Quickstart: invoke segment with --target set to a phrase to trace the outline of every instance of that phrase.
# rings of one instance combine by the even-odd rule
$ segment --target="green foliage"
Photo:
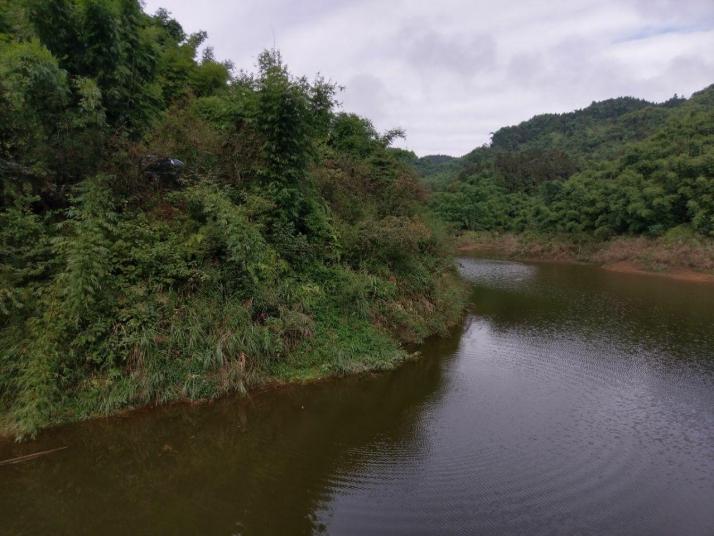
[[[222,278],[250,296],[259,285],[273,285],[278,275],[281,264],[274,250],[266,242],[261,233],[261,227],[250,220],[250,211],[244,206],[236,205],[227,194],[218,187],[209,183],[195,186],[181,193],[181,197],[187,201],[189,212],[200,226],[196,228],[189,239],[194,245],[195,251],[206,259],[219,259],[221,268],[225,272]]]
[[[266,183],[276,183],[293,187],[297,186],[304,180],[312,148],[310,117],[311,108],[304,80],[292,80],[277,51],[266,51],[258,58],[259,76],[256,84],[257,90],[257,107],[254,120],[256,128],[263,141],[260,154],[264,163],[259,172]]]
[[[193,95],[208,97],[225,91],[232,78],[230,63],[216,61],[209,49],[198,59],[198,49],[205,38],[205,32],[186,36],[180,25],[161,9],[154,17],[145,14],[137,0],[60,0],[51,2],[27,0],[2,9],[3,16],[0,20],[0,164],[8,161],[10,166],[23,166],[23,180],[30,181],[42,202],[54,207],[65,206],[68,189],[55,187],[75,184],[102,171],[109,145],[123,139],[137,140],[148,132],[166,109]],[[12,176],[0,166],[0,180],[19,179]]]
[[[34,39],[32,42],[0,44],[0,158],[32,164],[49,156],[51,142],[46,141],[54,139],[62,120],[63,112],[69,101],[69,88],[67,73],[59,68],[58,63],[48,50]]]
[[[106,313],[107,300],[111,300],[112,289],[106,285],[111,284],[114,261],[111,254],[116,238],[116,218],[110,192],[102,178],[86,181],[79,185],[77,194],[73,199],[73,205],[68,211],[68,219],[62,223],[64,233],[55,239],[55,251],[58,257],[64,259],[64,270],[58,274],[57,284],[65,318],[70,325],[79,328],[83,320],[94,314]]]
[[[136,1],[93,0],[87,1],[62,0],[55,2],[32,1],[30,9],[30,19],[43,43],[58,59],[61,67],[71,75],[94,79],[101,91],[109,122],[113,126],[124,126],[137,131],[159,108],[156,91],[151,85],[155,76],[156,59],[152,44],[144,34],[149,21]]]
[[[636,99],[612,99],[569,114],[538,116],[515,127],[507,127],[496,132],[490,147],[478,149],[459,160],[461,168],[435,184],[434,208],[447,220],[466,230],[533,231],[583,233],[603,239],[616,235],[629,234],[658,236],[675,227],[686,226],[705,236],[712,236],[712,190],[714,182],[714,108],[711,97],[714,88],[710,87],[686,99],[676,98],[656,106]]]
[[[379,137],[377,131],[368,119],[360,117],[354,114],[341,113],[336,116],[331,133],[330,141],[330,145],[340,152],[349,154],[355,157],[364,158],[370,155],[379,143]]]
[[[260,55],[257,73],[232,77],[232,65],[216,61],[210,48],[197,55],[206,33],[187,35],[165,10],[149,17],[135,0],[27,0],[0,14],[0,411],[17,436],[31,435],[51,424],[112,413],[118,409],[173,400],[214,398],[275,377],[292,379],[391,367],[406,357],[400,343],[417,342],[456,321],[462,306],[444,229],[425,210],[426,195],[401,152],[388,147],[400,130],[378,133],[367,119],[334,111],[336,86],[319,77],[312,81],[291,75],[276,50]],[[151,166],[176,157],[186,164],[180,172],[164,172]]]
[[[48,229],[44,218],[32,212],[31,205],[37,198],[33,196],[20,194],[15,197],[12,204],[0,213],[0,318],[4,321],[21,310],[32,306],[33,292],[36,287],[36,282],[45,276],[50,260],[50,246]]]

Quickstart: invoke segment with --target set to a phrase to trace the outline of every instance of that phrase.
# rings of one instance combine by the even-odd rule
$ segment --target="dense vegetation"
[[[503,128],[494,133],[490,145],[478,148],[461,158],[436,157],[412,158],[412,162],[436,193],[432,199],[433,206],[442,217],[463,230],[556,233],[603,239],[619,235],[658,236],[667,233],[683,236],[714,236],[714,85],[687,99],[676,97],[658,105],[632,98],[610,99],[571,113],[539,115],[516,126]]]
[[[234,72],[231,64],[217,61],[209,47],[198,57],[205,33],[187,35],[166,11],[145,15],[137,0],[0,0],[0,403],[6,428],[22,436],[54,423],[107,413],[139,404],[214,397],[271,378],[288,379],[387,367],[404,357],[403,343],[419,341],[457,319],[461,303],[443,232],[423,209],[427,194],[399,152],[388,147],[398,130],[380,136],[367,119],[337,111],[334,84],[292,76],[275,50],[261,54],[255,74]],[[185,162],[183,170],[168,157]]]

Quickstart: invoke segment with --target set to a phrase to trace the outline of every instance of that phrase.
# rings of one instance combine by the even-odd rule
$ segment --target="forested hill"
[[[588,161],[615,155],[623,149],[623,142],[641,140],[652,134],[664,125],[670,109],[677,107],[687,100],[676,96],[661,104],[631,97],[621,97],[593,103],[586,108],[562,114],[541,114],[514,126],[502,127],[492,134],[491,143],[487,146],[479,147],[461,157],[453,157],[445,155],[429,155],[414,159],[414,165],[421,176],[433,183],[439,183],[435,176],[445,180],[452,179],[456,173],[467,171],[484,160],[484,154],[527,153],[534,157],[560,152],[568,156],[568,161],[572,166],[577,160],[581,165]]]
[[[714,85],[685,99],[676,96],[660,105],[629,97],[606,100],[571,113],[539,115],[516,126],[502,128],[495,132],[489,145],[477,148],[461,158],[436,157],[412,158],[412,163],[428,185],[434,190],[433,205],[444,218],[464,229],[485,230],[582,232],[603,238],[617,234],[660,234],[674,227],[706,235],[714,233]]]
[[[211,398],[267,380],[289,380],[389,367],[408,355],[401,347],[444,329],[459,318],[462,300],[445,233],[426,211],[424,188],[390,143],[399,130],[379,134],[368,120],[336,109],[336,85],[292,74],[274,49],[260,55],[254,74],[215,58],[202,33],[189,34],[165,11],[147,15],[137,0],[0,0],[0,433],[26,435],[53,424],[171,400]]]

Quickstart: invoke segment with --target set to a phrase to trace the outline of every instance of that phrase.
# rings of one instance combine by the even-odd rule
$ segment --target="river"
[[[702,535],[714,535],[714,286],[640,275],[611,273],[591,266],[541,263],[529,264],[462,257],[459,270],[470,283],[471,305],[462,325],[446,337],[432,339],[421,347],[422,357],[391,372],[290,387],[252,396],[197,406],[179,405],[59,428],[43,433],[37,441],[20,445],[0,443],[0,458],[61,446],[68,448],[24,463],[0,466],[0,534],[205,534],[228,535],[355,534]]]

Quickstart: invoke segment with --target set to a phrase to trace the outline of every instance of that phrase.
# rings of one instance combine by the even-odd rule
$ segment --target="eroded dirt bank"
[[[460,236],[457,241],[457,250],[464,253],[471,252],[511,259],[538,261],[579,262],[596,264],[608,270],[625,273],[645,274],[699,283],[714,283],[714,241],[694,238],[680,239],[633,237],[622,237],[607,241],[576,241],[569,237],[534,235],[522,235],[506,233],[481,233],[469,232]]]

